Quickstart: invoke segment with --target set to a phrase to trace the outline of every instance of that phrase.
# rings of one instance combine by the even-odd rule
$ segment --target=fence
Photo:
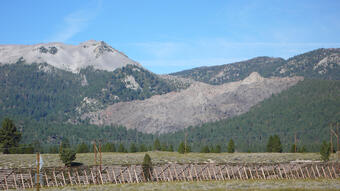
[[[113,184],[136,183],[151,181],[194,181],[217,180],[230,180],[235,179],[239,180],[256,179],[308,179],[327,178],[332,179],[339,178],[340,170],[339,163],[296,163],[274,164],[219,164],[215,163],[201,164],[173,164],[154,165],[152,169],[149,169],[150,179],[146,178],[141,165],[131,165],[125,166],[119,165],[107,166],[103,166],[102,169],[98,166],[86,166],[67,168],[42,168],[40,176],[41,182],[41,186],[46,187],[59,187],[69,185],[78,185],[101,184],[113,183]],[[36,172],[32,169],[2,169],[0,172],[0,189],[6,190],[11,189],[25,189],[34,187]]]

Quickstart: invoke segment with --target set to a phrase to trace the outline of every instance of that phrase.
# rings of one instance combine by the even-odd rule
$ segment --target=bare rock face
[[[270,78],[264,78],[255,72],[248,77],[241,81],[228,83],[216,86],[198,82],[192,83],[189,88],[178,92],[172,92],[167,94],[154,96],[146,100],[127,102],[123,102],[112,105],[103,110],[84,114],[81,119],[89,119],[90,123],[100,125],[120,124],[129,128],[133,128],[145,133],[162,133],[173,132],[187,127],[191,125],[196,125],[207,122],[229,118],[247,112],[253,106],[261,101],[290,87],[304,79],[301,77],[292,77],[280,78],[276,77]]]
[[[110,71],[114,71],[115,69],[123,67],[129,64],[132,65],[137,65],[138,67],[142,67],[140,64],[130,59],[124,54],[113,48],[104,42],[102,41],[89,40],[89,41],[84,42],[77,45],[72,45],[60,43],[47,43],[31,45],[0,45],[0,65],[5,64],[12,64],[21,61],[25,62],[26,64],[39,63],[47,63],[57,68],[75,73],[79,73],[81,69],[91,66],[95,69]]]

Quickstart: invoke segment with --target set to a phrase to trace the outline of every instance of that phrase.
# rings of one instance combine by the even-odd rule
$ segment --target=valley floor
[[[216,181],[188,182],[172,182],[152,183],[130,184],[116,184],[97,185],[89,186],[76,186],[60,188],[45,188],[40,190],[52,191],[57,190],[70,190],[79,191],[77,190],[94,191],[98,190],[107,191],[111,190],[130,191],[134,190],[145,191],[154,191],[158,190],[171,191],[201,191],[205,190],[216,191],[228,190],[237,191],[305,191],[309,190],[316,191],[331,191],[340,190],[340,179],[331,180],[327,179],[319,179],[317,180],[260,180],[252,181],[254,180],[240,181],[236,180],[228,181]]]
[[[152,163],[156,164],[173,163],[213,163],[211,162],[220,163],[285,163],[293,161],[320,161],[320,153],[196,153],[180,154],[177,152],[167,152],[153,151],[148,153],[151,157]],[[8,155],[0,154],[0,169],[15,168],[34,168],[36,165],[35,161],[36,159],[36,154],[14,154]],[[112,165],[117,164],[121,165],[130,164],[141,164],[145,153],[102,153],[102,165]],[[54,167],[63,166],[58,154],[42,154],[42,158],[44,163],[43,167]],[[75,162],[85,165],[94,165],[94,153],[77,153]],[[331,157],[331,162],[336,160],[334,153]]]

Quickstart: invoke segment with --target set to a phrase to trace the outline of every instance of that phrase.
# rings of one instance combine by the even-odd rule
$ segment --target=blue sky
[[[318,48],[340,47],[340,0],[322,0],[318,1],[310,0],[287,0],[283,1],[269,0],[265,1],[257,0],[238,0],[232,1],[204,0],[134,0],[117,1],[113,0],[97,0],[93,1],[77,0],[60,0],[56,1],[36,0],[11,0],[0,2],[0,44],[31,44],[54,41],[75,44],[92,39],[105,41],[113,47],[123,52],[133,59],[139,62],[148,69],[156,73],[169,73],[200,66],[219,65],[252,58],[258,56],[267,56],[288,58],[295,55]]]

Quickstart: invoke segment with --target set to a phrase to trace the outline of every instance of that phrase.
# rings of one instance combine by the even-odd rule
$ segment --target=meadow
[[[151,156],[152,163],[156,164],[175,163],[285,163],[293,161],[320,161],[320,153],[196,153],[180,154],[176,152],[170,152],[152,151],[147,153]],[[15,168],[34,168],[36,164],[35,162],[36,158],[36,154],[12,154],[8,155],[0,154],[0,169]],[[102,165],[112,165],[116,164],[120,165],[137,164],[141,164],[145,153],[102,153]],[[44,164],[43,167],[59,167],[63,166],[58,154],[42,154]],[[77,153],[75,162],[85,165],[94,165],[94,153]],[[336,161],[335,154],[332,154],[330,161]],[[99,153],[98,158],[99,160]]]

